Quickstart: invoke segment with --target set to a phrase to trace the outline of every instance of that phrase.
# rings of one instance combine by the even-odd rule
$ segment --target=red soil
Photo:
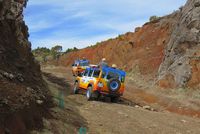
[[[70,66],[74,60],[80,58],[85,57],[91,61],[92,63],[96,64],[100,61],[102,57],[105,57],[110,65],[114,63],[119,67],[128,71],[132,70],[135,66],[139,66],[140,72],[145,75],[146,74],[150,74],[154,76],[157,72],[160,65],[164,56],[164,49],[168,41],[170,36],[173,23],[173,19],[171,16],[167,16],[168,19],[172,19],[172,21],[165,21],[165,18],[161,19],[156,22],[147,23],[141,28],[137,29],[137,32],[134,33],[130,32],[120,36],[114,39],[111,39],[107,41],[102,42],[95,46],[79,50],[80,51],[73,52],[66,54],[59,59],[59,64],[65,66]]]
[[[192,67],[192,75],[190,81],[188,82],[188,86],[191,87],[195,87],[199,85],[200,77],[200,50],[197,54],[196,52],[192,58],[191,56],[190,64]]]
[[[153,105],[155,104],[162,108],[161,109],[174,113],[181,115],[189,116],[193,117],[197,117],[200,118],[200,111],[198,110],[193,109],[188,107],[182,106],[180,103],[176,102],[172,104],[171,101],[164,97],[159,97],[157,96],[140,89],[134,89],[131,87],[132,88],[127,88],[127,89],[124,96],[125,98],[133,101],[142,105]]]

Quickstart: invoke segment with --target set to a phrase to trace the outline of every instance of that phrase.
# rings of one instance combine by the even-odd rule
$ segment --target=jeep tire
[[[113,78],[114,79],[110,79],[108,82],[108,89],[112,92],[116,92],[120,89],[121,85],[121,82],[117,79]]]
[[[78,82],[75,82],[73,92],[74,94],[78,94],[79,92],[79,86]]]
[[[117,96],[115,97],[111,97],[111,102],[116,103],[119,101],[119,97]]]
[[[86,92],[86,96],[88,101],[93,100],[93,95],[92,86],[89,86]]]

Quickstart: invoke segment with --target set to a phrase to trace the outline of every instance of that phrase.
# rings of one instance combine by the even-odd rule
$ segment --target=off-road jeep
[[[83,72],[89,65],[89,61],[87,60],[75,60],[74,64],[72,64],[72,72],[73,76],[76,76]]]
[[[124,85],[126,73],[124,71],[117,69],[109,67],[97,68],[99,67],[88,67],[81,75],[77,76],[76,80],[75,81],[74,88],[73,90],[75,94],[78,94],[79,90],[86,90],[86,96],[88,100],[97,99],[101,96],[108,96],[110,97],[112,102],[114,102],[118,101],[119,97],[123,95],[125,87],[125,85]]]

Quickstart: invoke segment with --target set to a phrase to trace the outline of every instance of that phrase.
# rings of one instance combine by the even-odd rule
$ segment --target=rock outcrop
[[[42,76],[40,71],[40,67],[34,60],[34,58],[31,52],[31,44],[28,40],[28,28],[23,20],[23,8],[26,6],[27,0],[0,0],[0,57],[0,133],[27,133],[27,129],[37,128],[41,127],[42,116],[43,116],[42,112],[44,109],[42,104],[38,105],[36,101],[41,100],[45,105],[50,99],[45,83],[43,81]],[[34,113],[37,111],[42,113]]]
[[[170,38],[170,39],[165,49],[165,53],[164,60],[161,65],[159,69],[159,78],[161,85],[162,85],[164,81],[168,83],[171,81],[170,83],[174,83],[170,86],[178,86],[183,87],[187,86],[192,87],[197,87],[200,83],[200,0],[188,0],[188,1],[184,7],[180,8],[180,10],[178,14],[178,20]],[[170,76],[172,77],[169,81],[168,77]]]

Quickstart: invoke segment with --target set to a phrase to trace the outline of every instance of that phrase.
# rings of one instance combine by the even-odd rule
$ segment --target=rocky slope
[[[110,65],[114,63],[118,65],[118,67],[127,70],[125,71],[130,71],[139,68],[139,72],[143,74],[149,74],[155,76],[164,56],[164,49],[169,39],[174,23],[176,20],[176,13],[173,14],[149,23],[146,23],[142,28],[136,28],[135,32],[130,32],[123,35],[119,35],[117,38],[104,41],[92,47],[87,48],[74,52],[69,53],[61,57],[59,61],[60,65],[68,66],[72,64],[75,59],[85,57],[89,59],[93,64],[98,64],[102,57],[105,57]]]
[[[159,71],[159,78],[161,83],[162,83],[166,80],[170,80],[171,86],[179,86],[183,87],[187,86],[194,87],[198,87],[200,83],[200,29],[200,0],[189,0],[186,4],[181,10],[178,15],[178,20],[168,43],[165,49],[165,55],[164,60],[161,65]],[[170,79],[168,78],[171,77]]]
[[[178,10],[170,15],[161,18],[152,22],[146,24],[140,28],[136,28],[134,33],[130,32],[113,39],[99,43],[95,46],[88,48],[86,48],[76,52],[72,52],[61,57],[59,61],[60,65],[70,66],[74,60],[78,58],[85,57],[89,59],[94,63],[98,63],[102,57],[106,57],[110,64],[115,63],[121,68],[127,71],[137,70],[140,74],[145,75],[158,79],[158,84],[162,87],[168,88],[175,87],[187,87],[185,86],[198,88],[200,81],[200,69],[199,58],[200,54],[199,49],[200,21],[200,0],[188,0],[185,6],[182,7]]]
[[[48,103],[47,101],[49,97],[48,92],[42,78],[39,65],[35,63],[33,56],[31,53],[31,45],[28,39],[28,28],[23,20],[23,8],[26,6],[27,0],[0,0],[0,32],[1,30],[0,39],[0,133],[27,133],[28,129],[36,128],[40,128],[42,124],[41,125],[42,117],[44,112],[44,108],[42,104]],[[36,113],[40,111],[42,113]]]

